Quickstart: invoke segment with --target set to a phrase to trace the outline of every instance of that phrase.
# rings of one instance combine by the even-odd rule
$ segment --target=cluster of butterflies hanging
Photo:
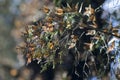
[[[67,7],[56,7],[51,10],[46,6],[44,6],[41,10],[45,13],[45,17],[44,18],[37,21],[30,25],[26,26],[25,30],[27,30],[23,33],[23,37],[26,45],[23,48],[23,53],[25,53],[27,58],[27,63],[29,63],[33,60],[36,59],[40,62],[45,60],[47,64],[45,65],[49,65],[49,63],[53,63],[51,64],[55,65],[58,63],[59,63],[63,62],[61,61],[63,56],[66,55],[64,51],[68,50],[75,47],[76,45],[76,43],[79,39],[80,35],[78,36],[75,35],[71,32],[70,34],[69,31],[74,31],[74,29],[76,29],[75,25],[74,27],[75,20],[74,20],[76,16],[80,16],[80,17],[77,27],[78,28],[79,28],[82,30],[88,30],[84,33],[87,35],[92,35],[95,40],[98,40],[102,37],[95,34],[99,34],[96,32],[102,33],[108,35],[115,36],[120,38],[119,29],[119,27],[113,28],[111,24],[107,26],[111,28],[104,28],[100,29],[97,27],[99,27],[96,22],[96,18],[95,11],[90,5],[87,7],[86,7],[84,12],[83,13],[81,12],[82,8],[82,3],[79,9],[79,7],[78,4],[72,7],[68,4],[67,3]],[[91,51],[94,45],[91,41],[90,43],[84,43],[86,47],[84,47]],[[88,17],[86,21],[89,24],[87,24],[82,21],[84,17],[85,16],[87,16]],[[110,52],[111,47],[108,49]],[[53,68],[55,67],[54,65]]]

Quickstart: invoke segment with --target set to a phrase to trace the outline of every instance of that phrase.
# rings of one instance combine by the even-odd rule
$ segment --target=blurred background
[[[40,10],[40,9],[43,5],[47,5],[48,7],[52,7],[54,6],[52,2],[54,0],[0,0],[0,80],[30,80],[30,76],[33,75],[32,70],[29,69],[23,66],[25,65],[24,57],[19,50],[18,47],[24,45],[24,44],[21,37],[22,32],[24,32],[24,27],[28,24],[33,21],[37,21],[42,15],[42,13]],[[118,15],[117,17],[113,16],[111,18],[105,17],[106,15],[111,14],[114,12],[114,9],[118,11],[116,12],[119,13],[118,7],[120,9],[120,1],[118,0],[115,1],[117,1],[117,5],[118,6],[114,7],[113,3],[115,4],[115,2],[111,3],[107,1],[109,1],[110,0],[106,0],[106,1],[103,6],[103,8],[105,11],[102,17],[107,19],[113,21],[114,25],[114,26],[119,25],[119,23],[116,19],[116,18],[120,18],[119,14],[116,15]],[[42,80],[42,76],[41,75],[37,75],[35,78],[35,80]],[[66,76],[66,75],[65,71],[64,74],[62,76]],[[108,3],[113,5],[106,6],[108,5]],[[57,78],[60,77],[60,76],[57,76]],[[59,79],[54,79],[57,80]],[[60,78],[59,80],[61,80]],[[69,80],[68,78],[67,80]],[[111,10],[113,11],[110,11]]]
[[[19,50],[18,47],[24,45],[21,38],[21,32],[24,32],[24,27],[28,24],[33,21],[36,21],[42,14],[40,10],[39,9],[44,5],[52,5],[51,0],[0,0],[0,80],[31,80],[27,77],[30,75],[30,70],[22,66],[26,65],[25,64],[25,60],[24,62],[23,56]],[[26,71],[28,72],[23,72]],[[36,80],[38,80],[37,78]]]

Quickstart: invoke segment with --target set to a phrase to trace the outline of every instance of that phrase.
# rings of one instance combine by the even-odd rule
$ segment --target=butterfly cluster
[[[41,19],[25,27],[25,31],[22,35],[25,43],[25,45],[23,48],[23,52],[26,56],[27,61],[26,59],[27,64],[28,64],[35,60],[38,60],[38,64],[41,64],[42,68],[41,72],[47,69],[47,67],[52,65],[53,70],[57,65],[64,63],[64,57],[70,54],[68,53],[71,52],[74,56],[75,61],[73,63],[75,67],[80,65],[79,64],[77,64],[81,61],[84,61],[84,65],[82,65],[80,66],[83,66],[83,74],[88,77],[88,75],[96,75],[92,73],[97,72],[98,72],[97,75],[102,72],[103,68],[105,70],[109,69],[109,65],[111,57],[109,53],[113,50],[114,46],[114,43],[110,46],[107,44],[109,41],[110,36],[113,36],[120,37],[120,36],[119,32],[118,34],[119,28],[115,28],[111,27],[110,28],[111,24],[108,24],[107,27],[100,25],[103,27],[100,27],[97,23],[96,16],[97,18],[95,9],[92,8],[91,5],[85,8],[84,12],[80,11],[82,10],[82,4],[81,4],[80,8],[78,4],[71,6],[68,4],[67,3],[67,7],[54,7],[53,9],[49,9],[47,6],[43,6],[42,10],[41,8],[40,10],[44,12],[45,16]],[[80,74],[79,71],[75,71],[76,73],[74,74]]]

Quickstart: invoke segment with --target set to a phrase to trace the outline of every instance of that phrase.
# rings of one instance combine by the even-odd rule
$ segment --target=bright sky
[[[102,18],[106,18],[105,17],[109,19],[106,19],[111,22],[112,22],[113,27],[117,27],[115,26],[120,25],[120,21],[118,21],[115,17],[114,19],[114,15],[111,14],[116,11],[117,15],[118,15],[117,18],[119,18],[120,14],[120,0],[106,0],[104,4],[102,6],[103,9],[105,10],[102,16]],[[118,44],[118,41],[120,41],[120,39],[115,37],[113,37],[108,43],[109,46],[113,41],[115,41],[115,45],[117,48]],[[108,17],[106,16],[110,15],[111,17],[108,18]],[[120,34],[120,29],[119,32]]]
[[[109,12],[110,13],[112,13],[116,10],[120,9],[120,0],[106,0],[104,4],[103,5],[103,9]]]

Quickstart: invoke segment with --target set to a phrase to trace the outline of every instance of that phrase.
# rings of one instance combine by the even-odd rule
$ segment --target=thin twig
[[[86,52],[86,56],[85,61],[83,68],[84,75],[85,74],[88,78],[88,74],[86,73],[85,68],[87,66],[89,68],[88,64],[87,64],[88,52]]]

